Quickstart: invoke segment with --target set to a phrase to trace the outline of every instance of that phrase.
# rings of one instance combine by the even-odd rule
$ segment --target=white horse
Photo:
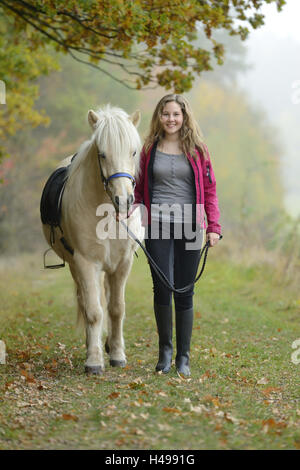
[[[126,362],[123,334],[123,323],[125,312],[125,285],[133,263],[133,255],[138,245],[128,237],[106,238],[99,227],[99,220],[108,221],[110,228],[120,229],[119,217],[126,218],[134,201],[134,192],[135,180],[138,176],[141,141],[136,128],[140,121],[140,114],[137,110],[131,117],[121,109],[108,106],[95,112],[91,110],[88,113],[88,121],[93,130],[92,138],[80,147],[76,156],[73,160],[69,157],[62,161],[59,168],[70,164],[62,199],[61,226],[64,238],[73,250],[73,255],[60,242],[61,233],[59,228],[55,228],[55,241],[53,247],[58,256],[67,261],[76,286],[78,307],[78,319],[84,318],[86,334],[87,358],[85,364],[85,372],[95,374],[103,374],[104,362],[102,346],[102,338],[105,310],[104,305],[107,305],[108,335],[105,347],[110,357],[110,365],[124,367]],[[126,220],[127,225],[141,241],[144,236],[144,230],[141,224],[141,215],[139,210],[135,210]],[[115,214],[98,216],[102,204],[110,204]],[[51,231],[49,225],[42,225],[47,242],[51,244]]]

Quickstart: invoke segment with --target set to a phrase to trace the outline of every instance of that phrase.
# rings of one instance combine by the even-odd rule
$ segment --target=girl
[[[199,246],[199,234],[206,227],[206,239],[212,247],[217,244],[221,230],[219,223],[219,212],[215,178],[208,150],[201,138],[201,133],[193,115],[188,101],[180,95],[170,94],[163,97],[157,105],[152,118],[150,132],[145,142],[141,155],[140,176],[135,189],[135,204],[143,203],[147,207],[148,231],[145,241],[146,248],[164,273],[174,284],[177,289],[194,282],[197,271],[201,246]],[[154,309],[159,339],[159,357],[156,370],[167,374],[171,367],[173,349],[172,340],[172,293],[162,283],[150,265],[153,282],[154,300]],[[175,361],[177,371],[186,376],[190,376],[189,356],[193,322],[193,287],[187,292],[180,294],[174,293],[177,355]],[[201,208],[204,208],[207,218],[207,228]]]

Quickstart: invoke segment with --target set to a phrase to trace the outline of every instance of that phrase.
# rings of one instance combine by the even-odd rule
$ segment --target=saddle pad
[[[59,168],[52,173],[47,181],[42,194],[40,205],[40,209],[41,219],[43,224],[48,224],[55,227],[60,226],[61,216],[61,205],[63,192],[69,166]]]

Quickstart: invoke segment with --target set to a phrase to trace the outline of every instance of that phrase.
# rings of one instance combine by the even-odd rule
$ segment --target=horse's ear
[[[99,119],[98,115],[92,110],[89,110],[88,113],[88,121],[92,129],[95,130],[96,127]]]
[[[131,120],[135,127],[138,127],[140,123],[141,119],[141,112],[138,110],[136,111],[130,116],[130,120]]]

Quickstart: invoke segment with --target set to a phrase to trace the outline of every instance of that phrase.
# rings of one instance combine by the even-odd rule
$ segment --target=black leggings
[[[200,255],[200,248],[198,243],[197,249],[188,249],[185,243],[192,243],[195,239],[187,239],[184,235],[183,226],[182,229],[182,237],[178,238],[174,237],[174,224],[170,224],[170,235],[169,239],[163,239],[160,230],[159,235],[159,239],[155,239],[151,238],[151,233],[148,234],[148,238],[145,239],[145,245],[151,256],[169,280],[177,289],[186,286],[194,281],[197,273]],[[153,282],[154,302],[160,305],[170,305],[172,301],[172,293],[160,280],[150,264],[149,263]],[[174,301],[176,311],[181,311],[189,309],[193,307],[193,297],[194,291],[193,286],[185,293],[180,294],[174,293]]]

